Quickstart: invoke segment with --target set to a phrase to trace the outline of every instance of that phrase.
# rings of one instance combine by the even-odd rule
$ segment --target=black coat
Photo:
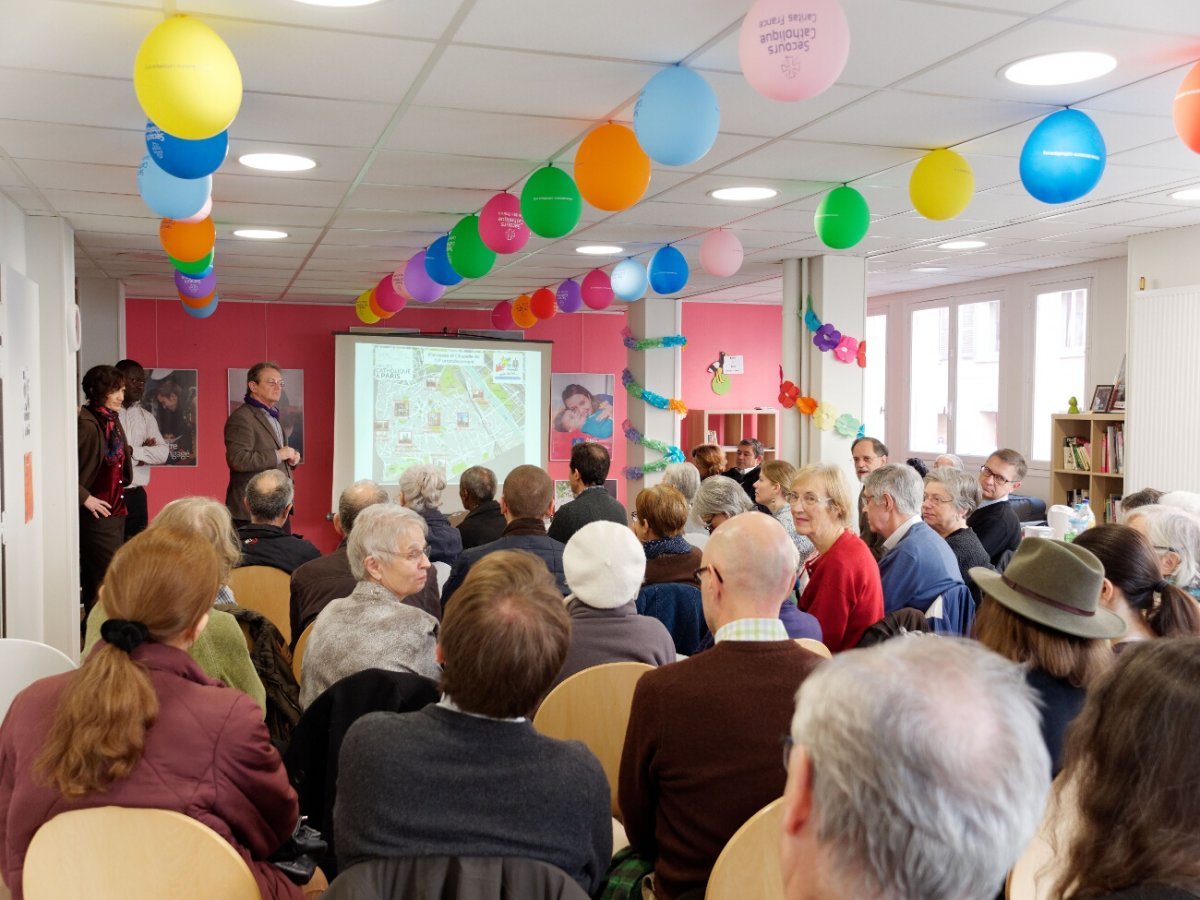
[[[469,512],[457,526],[462,540],[462,549],[467,550],[496,540],[500,538],[507,524],[506,520],[501,511],[497,500],[489,500],[482,503]]]

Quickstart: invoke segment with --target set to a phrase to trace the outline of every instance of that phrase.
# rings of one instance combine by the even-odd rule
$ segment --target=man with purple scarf
[[[266,361],[253,365],[247,372],[247,390],[243,405],[232,412],[227,420],[224,430],[227,464],[231,473],[225,501],[237,528],[249,524],[250,516],[245,503],[245,490],[250,480],[261,471],[275,468],[291,478],[291,469],[301,462],[298,451],[288,446],[279,419],[278,403],[284,384],[282,372],[277,363]]]

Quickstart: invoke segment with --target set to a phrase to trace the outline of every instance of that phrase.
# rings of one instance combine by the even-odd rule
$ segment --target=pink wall
[[[359,324],[351,308],[267,303],[224,303],[215,317],[198,321],[187,316],[176,300],[129,299],[126,303],[126,354],[149,368],[177,367],[199,369],[198,450],[200,464],[193,468],[155,468],[149,490],[151,515],[172,499],[194,493],[224,498],[228,475],[224,461],[223,424],[227,415],[226,372],[228,368],[247,368],[262,358],[305,371],[305,461],[296,471],[296,529],[326,551],[336,545],[336,534],[326,519],[332,495],[332,432],[334,345],[332,334]],[[682,328],[690,343],[683,353],[683,400],[691,407],[773,407],[778,391],[779,307],[684,303]],[[531,340],[553,341],[552,371],[610,373],[618,376],[615,417],[618,424],[626,417],[626,395],[618,381],[627,356],[619,333],[626,323],[624,314],[562,314],[526,332]],[[491,328],[489,312],[435,308],[402,310],[386,324],[432,331]],[[746,375],[732,377],[732,390],[722,398],[712,393],[706,367],[720,352],[745,355]],[[626,444],[618,439],[614,445],[614,473],[625,465]],[[555,479],[567,478],[567,463],[551,462],[549,472]],[[624,499],[624,482],[619,482],[620,496]]]

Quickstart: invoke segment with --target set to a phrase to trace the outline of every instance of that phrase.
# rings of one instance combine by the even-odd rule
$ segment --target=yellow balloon
[[[242,98],[242,79],[235,56],[218,34],[200,20],[180,15],[164,20],[148,34],[140,46],[135,59],[133,77],[138,101],[148,118],[166,133],[186,140],[200,140],[212,137],[226,130],[237,114]]]
[[[378,323],[381,319],[370,309],[370,301],[373,290],[366,290],[355,301],[356,312],[358,317],[364,324],[371,325]]]
[[[919,161],[910,178],[909,193],[915,208],[922,216],[932,220],[944,220],[954,218],[966,209],[972,197],[974,189],[973,171],[967,160],[953,150],[938,149],[929,153]]]

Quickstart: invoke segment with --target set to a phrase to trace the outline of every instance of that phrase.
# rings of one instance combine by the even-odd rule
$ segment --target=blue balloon
[[[210,175],[195,179],[181,179],[167,173],[154,162],[148,153],[143,159],[138,170],[138,187],[141,197],[154,213],[164,218],[179,219],[190,217],[201,209],[211,194],[212,180]]]
[[[689,275],[689,267],[682,253],[673,246],[668,245],[660,248],[652,257],[648,269],[650,286],[658,294],[663,295],[678,292],[686,285]]]
[[[450,264],[447,253],[448,235],[443,235],[433,242],[426,251],[424,264],[427,275],[436,283],[445,286],[454,286],[464,279]]]
[[[695,162],[708,152],[717,137],[720,121],[720,108],[715,91],[701,75],[690,69],[675,66],[660,71],[647,83],[636,102],[633,120],[635,134],[643,150],[655,161],[665,165],[679,166]]]
[[[145,132],[145,141],[149,155],[165,172],[181,179],[196,179],[212,174],[223,164],[228,152],[228,135],[225,131],[204,140],[186,140],[166,133],[152,122],[148,121]]]
[[[1038,124],[1025,142],[1020,159],[1020,177],[1027,191],[1039,201],[1056,204],[1073,201],[1088,194],[1100,180],[1106,166],[1106,149],[1103,137],[1093,120],[1079,110],[1065,109],[1049,115]]]
[[[181,302],[182,309],[190,316],[197,319],[204,319],[210,317],[215,311],[218,305],[219,299],[218,295],[214,294],[210,303],[204,307],[200,308],[194,308]]]
[[[614,268],[610,277],[611,285],[614,295],[623,301],[630,302],[638,300],[645,294],[647,287],[647,275],[645,266],[630,257],[618,263]]]

